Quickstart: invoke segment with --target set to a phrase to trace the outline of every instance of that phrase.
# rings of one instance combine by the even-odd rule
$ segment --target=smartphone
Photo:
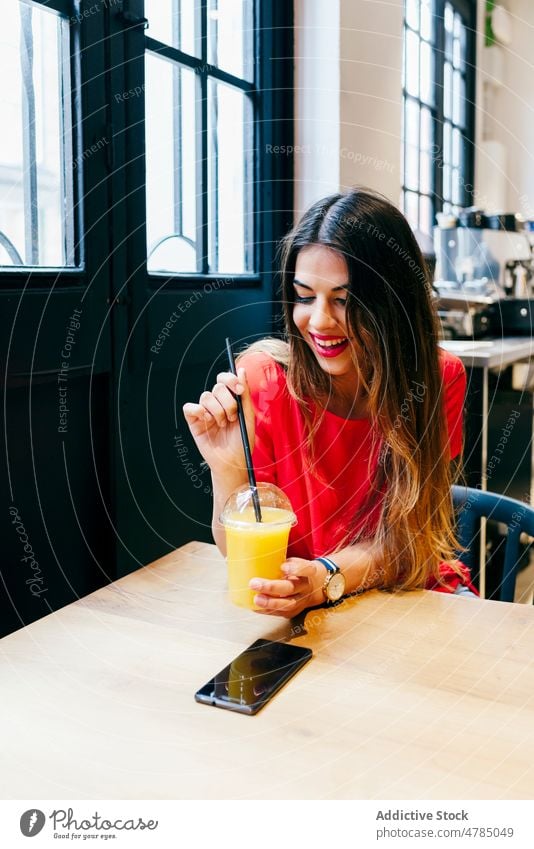
[[[311,649],[284,643],[259,639],[237,657],[194,695],[198,702],[251,715],[257,713],[275,694],[312,656]]]

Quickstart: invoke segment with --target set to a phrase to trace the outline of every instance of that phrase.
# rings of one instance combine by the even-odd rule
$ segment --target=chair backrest
[[[460,544],[468,550],[458,555],[462,562],[472,570],[477,566],[473,543],[478,531],[478,520],[483,517],[507,525],[507,534],[503,574],[500,592],[500,601],[513,601],[516,578],[520,560],[519,544],[522,531],[534,538],[534,508],[524,502],[496,493],[460,486],[452,486],[452,498],[455,509],[459,511],[457,522],[457,533]]]

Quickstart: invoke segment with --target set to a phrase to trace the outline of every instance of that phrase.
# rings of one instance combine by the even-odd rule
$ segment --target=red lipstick
[[[332,335],[328,336],[310,333],[314,348],[319,355],[328,358],[333,358],[338,356],[345,351],[349,344],[349,340],[345,337],[335,336]]]

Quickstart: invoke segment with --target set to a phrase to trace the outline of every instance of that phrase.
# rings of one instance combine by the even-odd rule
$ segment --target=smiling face
[[[298,330],[314,354],[322,370],[331,375],[335,385],[341,390],[354,392],[358,384],[358,378],[352,355],[353,342],[346,321],[346,306],[349,295],[349,278],[347,265],[342,255],[322,245],[313,245],[300,250],[297,256],[294,277],[295,300],[293,310],[293,320]]]

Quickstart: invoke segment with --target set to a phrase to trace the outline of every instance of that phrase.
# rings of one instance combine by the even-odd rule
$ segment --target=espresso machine
[[[444,339],[477,339],[493,335],[510,335],[531,334],[534,328],[533,314],[531,310],[534,282],[534,222],[526,222],[514,214],[487,214],[479,208],[461,209],[457,215],[441,213],[437,216],[438,223],[434,230],[434,244],[436,259],[434,286]]]

